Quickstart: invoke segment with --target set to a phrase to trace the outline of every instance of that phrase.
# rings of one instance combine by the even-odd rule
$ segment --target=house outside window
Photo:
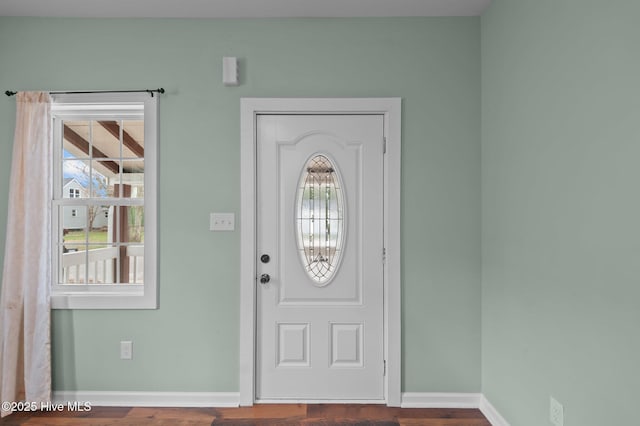
[[[145,93],[85,94],[53,95],[52,112],[54,135],[54,195],[52,207],[53,263],[52,304],[54,308],[157,308],[156,247],[157,139],[157,98]]]

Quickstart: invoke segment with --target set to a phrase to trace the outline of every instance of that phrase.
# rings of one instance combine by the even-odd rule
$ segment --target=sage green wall
[[[0,18],[0,89],[83,89],[166,88],[161,100],[160,195],[160,309],[155,311],[54,311],[53,319],[54,389],[62,390],[238,391],[239,233],[209,233],[208,216],[210,211],[239,212],[239,97],[351,97],[390,96],[403,98],[402,248],[403,252],[403,390],[410,391],[480,392],[480,18],[449,18],[240,20],[119,20]],[[13,98],[0,99],[0,241],[4,241],[9,159],[15,116]],[[227,55],[240,57],[242,85],[225,88],[221,82],[221,59]],[[134,340],[134,361],[119,361],[119,340]]]
[[[533,0],[529,1],[495,0],[482,18],[482,261],[483,269],[482,384],[485,395],[511,424],[519,426],[549,425],[549,395],[564,404],[566,426],[624,425],[637,423],[637,401],[639,381],[640,325],[640,200],[638,189],[640,178],[640,56],[638,52],[640,4],[637,0]]]

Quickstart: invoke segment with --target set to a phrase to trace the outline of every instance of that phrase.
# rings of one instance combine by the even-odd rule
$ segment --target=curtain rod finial
[[[11,91],[7,90],[6,92],[5,90],[5,95],[8,96],[12,96],[17,94],[17,92],[13,91]]]
[[[154,92],[161,94],[165,93],[165,92],[164,88],[159,88],[154,90],[152,89],[146,89],[145,91],[149,93],[152,96],[150,97],[154,97]]]

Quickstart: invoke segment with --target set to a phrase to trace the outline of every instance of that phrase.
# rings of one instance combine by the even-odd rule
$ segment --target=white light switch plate
[[[233,231],[235,228],[235,213],[210,213],[210,231]]]

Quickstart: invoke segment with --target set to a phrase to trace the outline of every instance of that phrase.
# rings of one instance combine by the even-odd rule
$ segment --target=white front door
[[[257,270],[258,275],[256,329],[256,400],[341,400],[384,401],[384,275],[383,266],[384,207],[383,192],[384,173],[383,154],[384,116],[376,114],[364,115],[269,115],[256,115],[257,143]]]

